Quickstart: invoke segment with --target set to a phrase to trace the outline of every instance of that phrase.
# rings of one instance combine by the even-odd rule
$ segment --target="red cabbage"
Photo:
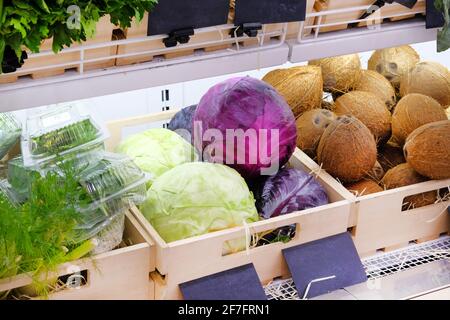
[[[263,182],[256,186],[254,190],[256,201],[256,206],[261,217],[266,219],[324,205],[329,203],[328,197],[326,192],[313,176],[299,169],[281,169],[277,174],[269,177]]]
[[[194,115],[197,105],[191,105],[193,106],[186,107],[179,111],[175,115],[171,120],[168,126],[168,129],[177,132],[181,136],[187,141],[191,143],[193,142],[192,140],[193,136],[192,133],[193,123],[193,119]]]
[[[249,179],[262,175],[274,174],[279,168],[285,165],[295,150],[297,134],[294,115],[285,100],[273,87],[262,81],[248,77],[231,78],[214,86],[204,95],[199,104],[194,116],[195,146],[202,151],[204,160],[211,162],[224,163],[236,169],[244,178]],[[237,140],[234,135],[235,130],[240,130],[244,134],[249,134]],[[209,130],[210,136],[205,135],[208,129],[217,129],[213,131]]]

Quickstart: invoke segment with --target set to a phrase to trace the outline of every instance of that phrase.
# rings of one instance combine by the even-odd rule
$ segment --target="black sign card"
[[[308,287],[310,285],[306,298],[311,298],[353,285],[365,282],[368,280],[362,264],[350,235],[348,232],[322,239],[294,247],[282,250],[300,297],[303,298]]]
[[[439,28],[443,26],[445,21],[443,13],[436,9],[434,4],[435,0],[426,0],[426,28],[429,29],[435,28]]]
[[[153,11],[149,14],[148,35],[168,34],[175,30],[190,28],[200,28],[226,24],[228,20],[229,6],[229,0],[164,0],[158,2]]]
[[[415,6],[418,0],[396,0],[392,1],[385,1],[390,3],[395,2],[400,4],[411,9]]]
[[[272,0],[236,0],[235,17],[235,25],[241,25],[245,23],[260,23],[264,24],[271,23],[279,23],[299,21],[304,21],[306,14],[306,6],[307,0],[280,0],[276,1]]]
[[[183,295],[184,299],[189,300],[267,300],[267,298],[261,284],[253,264],[249,264],[243,266],[184,283],[180,284],[180,289]]]

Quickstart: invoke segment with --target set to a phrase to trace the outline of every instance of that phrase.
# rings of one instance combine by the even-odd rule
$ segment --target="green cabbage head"
[[[141,207],[142,212],[163,239],[167,242],[171,242],[216,231],[243,225],[244,221],[248,223],[255,222],[259,220],[254,198],[245,181],[238,172],[231,168],[220,164],[205,163],[196,162],[181,165],[167,172],[156,179],[147,194],[148,198]]]
[[[198,156],[193,146],[176,133],[167,129],[157,128],[159,129],[151,129],[141,133],[132,136],[123,141],[115,150],[119,153],[125,154],[133,158],[137,166],[142,170],[150,174],[152,178],[149,187],[152,181],[164,173],[177,166],[186,163],[194,161],[198,161]]]

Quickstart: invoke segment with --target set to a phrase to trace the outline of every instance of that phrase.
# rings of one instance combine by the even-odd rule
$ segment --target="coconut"
[[[286,69],[280,69],[269,72],[262,80],[272,85],[286,100],[290,106],[295,116],[298,117],[305,112],[312,109],[321,108],[323,93],[323,83],[321,71],[320,67],[308,66],[302,66]]]
[[[354,88],[360,80],[361,76],[361,62],[358,54],[347,55],[322,59],[318,60],[313,60],[309,62],[309,65],[321,66],[322,70],[322,74],[324,83],[324,90],[330,92],[342,92],[344,93],[354,89]]]
[[[444,107],[450,104],[450,71],[444,66],[435,62],[420,62],[410,72],[403,76],[401,80],[400,90],[400,94],[402,97],[411,93],[420,93],[431,97],[436,100]]]
[[[407,161],[418,173],[431,179],[437,180],[450,178],[450,120],[441,121],[432,123],[422,126],[411,133],[407,139],[404,148],[404,153]]]
[[[372,194],[384,191],[384,189],[378,185],[375,181],[369,180],[362,180],[358,182],[347,186],[347,189],[356,196],[362,196],[370,194]]]
[[[322,109],[316,109],[305,112],[302,116],[298,118],[296,122],[297,128],[297,146],[308,155],[315,159],[317,146],[323,133],[330,123],[334,121],[336,117],[334,113],[328,110]]]
[[[404,163],[397,166],[389,170],[384,177],[382,181],[383,186],[387,189],[393,189],[411,185],[427,181],[429,180],[427,178],[422,176],[413,169],[408,163]],[[404,210],[422,207],[428,205],[435,203],[438,194],[434,191],[424,193],[420,194],[411,196],[405,198],[403,208]]]
[[[401,145],[403,145],[407,137],[416,129],[423,125],[430,123],[447,119],[446,113],[439,103],[434,99],[424,95],[413,93],[415,94],[410,94],[402,98],[397,105],[392,116],[392,134],[394,141]]]
[[[381,166],[385,172],[397,166],[398,165],[406,162],[406,159],[404,158],[403,149],[396,145],[390,144],[392,143],[388,143],[380,148],[378,155],[378,161]]]
[[[404,75],[420,61],[420,57],[416,51],[410,46],[402,46],[398,47],[390,48],[375,51],[369,60],[368,65],[368,69],[378,72],[391,82],[394,87],[399,87],[401,78]]]
[[[362,75],[360,80],[358,84],[356,85],[355,90],[362,91],[370,92],[374,94],[378,97],[383,101],[384,101],[388,109],[392,110],[396,103],[396,95],[395,90],[391,83],[383,76],[375,71],[369,70],[362,70]]]
[[[333,111],[338,115],[345,115],[343,114],[351,115],[357,118],[366,125],[375,137],[377,141],[381,141],[385,142],[389,139],[391,132],[391,114],[384,102],[373,93],[360,91],[352,91],[342,96],[336,100]]]
[[[317,149],[317,155],[318,161],[326,171],[343,182],[355,182],[360,180],[369,173],[376,163],[377,152],[375,139],[370,131],[361,121],[354,117],[345,115],[339,117],[328,126],[322,136]]]

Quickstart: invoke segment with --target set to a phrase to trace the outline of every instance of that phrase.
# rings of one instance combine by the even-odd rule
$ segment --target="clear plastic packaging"
[[[97,244],[95,248],[90,252],[92,255],[96,255],[104,253],[110,251],[119,246],[123,239],[123,235],[125,227],[125,214],[122,212],[109,219],[107,224],[105,224],[101,231],[96,234],[94,238]]]
[[[10,149],[18,142],[21,135],[22,129],[21,123],[16,118],[12,113],[0,113],[0,160],[3,159]]]
[[[95,201],[99,201],[107,199],[111,196],[119,193],[123,193],[123,190],[127,190],[131,186],[136,186],[136,183],[145,178],[145,174],[129,157],[121,155],[104,152],[99,160],[87,163],[85,168],[81,173],[79,182],[86,192],[86,196],[88,196]]]
[[[27,167],[39,165],[55,158],[57,155],[63,157],[70,153],[75,153],[94,145],[97,145],[102,142],[107,138],[105,130],[88,114],[82,114],[81,109],[74,105],[68,104],[66,105],[53,106],[43,111],[28,116],[27,120],[25,133],[22,137],[22,151],[24,163]]]
[[[75,170],[80,170],[90,162],[98,161],[105,148],[103,142],[82,150],[75,154],[69,154],[61,159],[57,157],[43,163],[39,166],[26,166],[22,156],[19,156],[10,160],[7,167],[7,178],[9,182],[16,191],[21,194],[26,195],[29,193],[32,179],[32,175],[38,173],[42,176],[53,170],[60,172],[59,166],[65,163],[70,163]]]
[[[82,218],[77,228],[78,230],[82,230],[86,234],[85,238],[87,239],[98,232],[95,229],[98,224],[110,218],[118,213],[122,213],[131,208],[132,205],[138,205],[144,202],[146,197],[146,183],[150,180],[149,176],[144,175],[144,177],[130,185],[105,198],[91,203],[87,206],[79,209]]]
[[[21,202],[21,198],[14,190],[8,182],[7,180],[3,179],[4,180],[0,180],[0,201],[1,199],[5,199],[12,205],[17,207]]]

